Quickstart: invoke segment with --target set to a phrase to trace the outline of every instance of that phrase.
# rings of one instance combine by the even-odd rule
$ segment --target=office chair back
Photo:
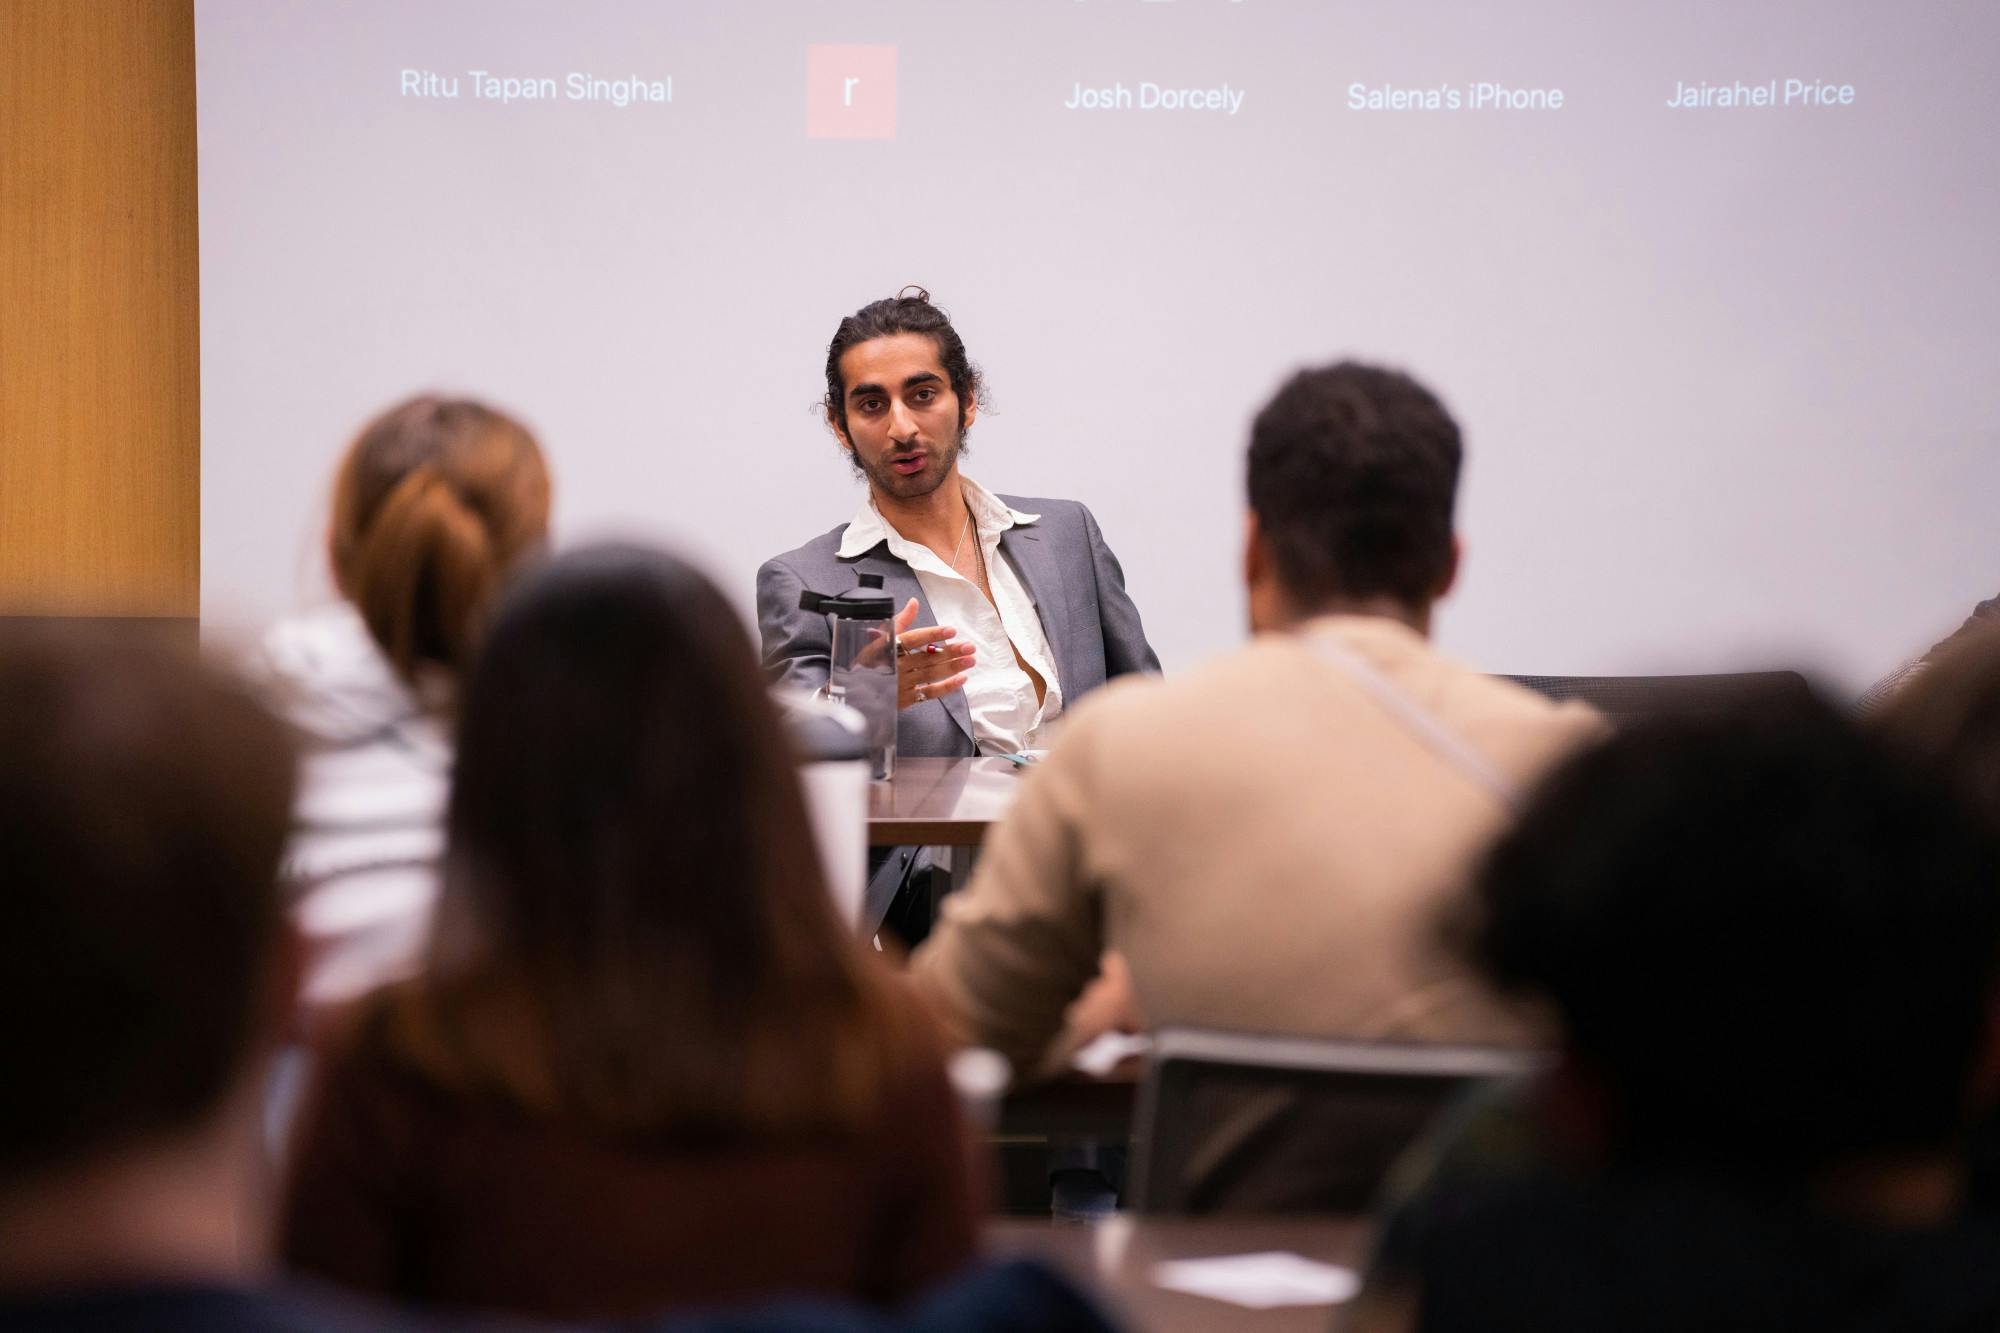
[[[1567,676],[1511,675],[1502,677],[1558,701],[1574,699],[1586,701],[1615,722],[1655,717],[1697,715],[1734,707],[1747,701],[1798,702],[1811,695],[1806,679],[1795,670],[1694,675],[1641,676]]]
[[[1545,1066],[1546,1057],[1517,1049],[1282,1038],[1179,1029],[1160,1032],[1135,1119],[1132,1199],[1136,1210],[1151,1214],[1361,1212],[1371,1206],[1392,1163],[1444,1106],[1482,1080],[1523,1076]]]

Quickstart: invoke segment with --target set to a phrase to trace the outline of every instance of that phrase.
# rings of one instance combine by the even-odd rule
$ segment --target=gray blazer
[[[1007,528],[999,542],[1000,552],[1012,562],[1035,605],[1054,657],[1066,707],[1111,677],[1135,671],[1159,672],[1159,661],[1146,640],[1137,609],[1125,591],[1121,568],[1085,505],[1069,500],[1000,496],[1012,508],[1039,515],[1037,523]],[[757,574],[758,619],[764,659],[776,683],[808,690],[820,688],[828,677],[829,632],[826,617],[799,609],[802,588],[833,595],[854,586],[862,572],[882,575],[884,589],[899,607],[914,597],[920,605],[914,628],[937,624],[915,573],[881,542],[855,559],[836,556],[845,524],[796,549],[766,561]],[[897,750],[902,755],[948,757],[975,754],[969,708],[961,691],[902,710],[899,719]]]

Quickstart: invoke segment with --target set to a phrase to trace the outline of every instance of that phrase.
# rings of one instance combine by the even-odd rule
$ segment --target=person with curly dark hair
[[[1942,766],[1863,731],[1825,702],[1810,698],[1666,721],[1625,732],[1560,769],[1484,863],[1462,939],[1475,966],[1499,988],[1546,1004],[1561,1029],[1561,1060],[1549,1075],[1466,1106],[1407,1165],[1366,1286],[1342,1327],[1358,1330],[1891,1330],[2000,1328],[2000,1224],[1967,1204],[1969,1133],[1995,1104],[1995,998],[2000,969],[2000,845]]]

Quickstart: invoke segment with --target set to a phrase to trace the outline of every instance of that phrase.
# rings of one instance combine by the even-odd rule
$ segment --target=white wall
[[[1516,3],[1268,0],[508,4],[198,0],[203,363],[203,598],[212,625],[254,623],[320,592],[316,547],[329,468],[357,424],[386,402],[429,386],[490,397],[537,428],[557,467],[560,534],[651,534],[702,556],[748,609],[756,564],[844,520],[859,492],[813,409],[839,316],[914,280],[949,307],[994,391],[966,469],[990,487],[1083,499],[1098,513],[1170,669],[1234,642],[1241,458],[1248,416],[1292,366],[1350,352],[1406,366],[1440,390],[1467,428],[1466,579],[1440,621],[1447,647],[1496,671],[1609,672],[1803,661],[1855,686],[1945,633],[2000,581],[1989,505],[2000,484],[2000,158],[1989,145],[2000,116],[2000,7],[1979,3]],[[896,45],[897,136],[842,142],[806,136],[808,44]],[[673,78],[668,105],[475,99],[470,72]],[[1560,110],[1355,111],[1349,85],[1466,88],[1483,81],[1563,91]],[[1676,84],[1797,79],[1853,86],[1851,105],[1670,110]],[[1241,91],[1235,111],[1066,110],[1077,83]],[[404,68],[459,75],[459,100],[403,96]]]

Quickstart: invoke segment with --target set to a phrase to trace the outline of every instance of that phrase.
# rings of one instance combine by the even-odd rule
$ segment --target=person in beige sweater
[[[1454,583],[1460,556],[1451,518],[1462,454],[1458,426],[1433,394],[1400,372],[1347,363],[1297,374],[1256,417],[1248,457],[1250,519],[1245,566],[1253,641],[1183,676],[1114,681],[1075,710],[1062,737],[990,839],[969,889],[946,902],[938,929],[911,961],[918,984],[959,1041],[997,1048],[1024,1074],[1042,1064],[1108,949],[1116,961],[1070,1021],[1073,1039],[1133,1002],[1148,1024],[1371,1039],[1479,1041],[1519,1039],[1521,1025],[1437,946],[1441,918],[1524,788],[1559,757],[1602,733],[1604,722],[1584,705],[1562,705],[1445,659],[1428,643],[1432,606]]]

